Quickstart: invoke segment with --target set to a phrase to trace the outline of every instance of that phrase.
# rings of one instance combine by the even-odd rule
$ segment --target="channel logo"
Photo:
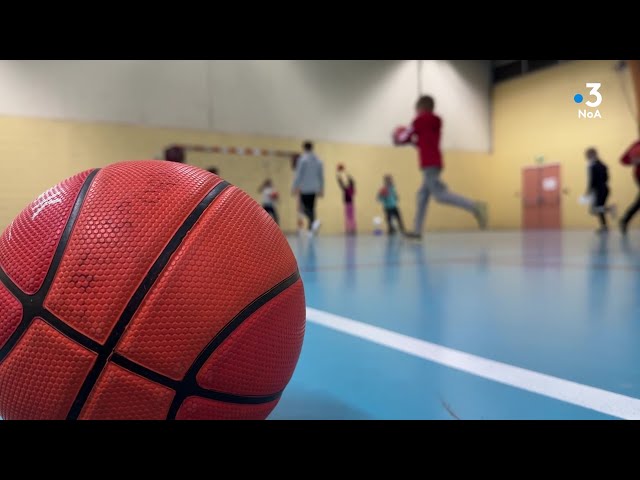
[[[584,101],[584,105],[590,108],[578,108],[578,118],[592,119],[597,118],[603,118],[597,108],[602,102],[602,96],[599,90],[601,86],[601,83],[585,83],[586,89],[590,89],[587,95],[594,98],[586,101],[582,93],[576,93],[573,98],[573,99],[576,104],[582,104]]]

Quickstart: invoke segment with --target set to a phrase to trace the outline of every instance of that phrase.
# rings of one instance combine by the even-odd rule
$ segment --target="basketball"
[[[343,164],[341,164],[341,163],[337,165],[337,172],[343,172],[345,168]]]
[[[0,415],[5,419],[265,419],[276,406],[294,371],[301,349],[305,328],[305,295],[296,260],[284,235],[265,210],[241,190],[207,171],[182,163],[150,160],[122,162],[76,174],[40,195],[17,216],[0,237]]]
[[[393,130],[392,135],[392,141],[394,145],[399,145],[403,143],[400,139],[402,135],[406,134],[406,133],[408,129],[406,126],[398,126]]]

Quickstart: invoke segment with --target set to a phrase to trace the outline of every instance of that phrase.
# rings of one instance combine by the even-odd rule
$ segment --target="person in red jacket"
[[[621,163],[625,165],[635,165],[634,172],[636,181],[640,188],[640,141],[636,141],[628,148],[621,158]],[[620,221],[620,229],[622,234],[626,236],[628,224],[632,218],[640,209],[640,191],[639,194],[635,201],[628,209]]]
[[[420,168],[423,173],[423,183],[417,195],[417,206],[413,232],[406,232],[407,237],[421,239],[423,226],[429,200],[432,194],[437,202],[461,208],[473,214],[482,230],[487,226],[487,211],[485,203],[471,200],[451,192],[445,183],[439,179],[443,168],[442,155],[440,149],[440,140],[442,125],[442,119],[433,113],[435,102],[431,96],[421,96],[416,103],[416,116],[409,128],[396,130],[393,140],[396,145],[411,144],[416,146],[419,154]]]

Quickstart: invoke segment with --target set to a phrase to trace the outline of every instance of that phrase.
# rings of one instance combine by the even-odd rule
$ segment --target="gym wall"
[[[382,214],[375,197],[383,173],[395,174],[401,196],[401,207],[407,220],[413,215],[414,194],[418,184],[415,151],[390,147],[390,133],[394,126],[409,123],[419,89],[438,98],[438,108],[449,112],[442,145],[455,144],[459,150],[489,151],[489,64],[482,61],[393,61],[166,61],[0,61],[0,225],[5,226],[32,199],[47,188],[78,171],[122,160],[151,158],[160,154],[164,146],[174,142],[299,150],[302,140],[311,137],[326,165],[326,197],[318,204],[324,233],[343,232],[342,198],[335,179],[335,166],[344,162],[357,180],[356,210],[361,231],[371,231],[373,216]],[[295,203],[288,194],[293,175],[286,160],[188,153],[187,162],[204,167],[218,165],[223,176],[259,199],[257,188],[268,173],[282,194],[279,208],[284,230],[295,229]],[[434,211],[428,224],[435,229],[474,225],[463,214]],[[462,98],[465,108],[457,109]]]
[[[596,147],[609,169],[611,194],[609,199],[623,209],[636,197],[638,190],[632,175],[632,169],[619,164],[619,157],[632,141],[637,138],[633,92],[629,71],[616,72],[616,60],[599,61],[575,61],[566,63],[497,84],[493,92],[493,114],[494,149],[484,181],[488,181],[487,194],[490,201],[491,226],[495,228],[518,228],[521,221],[521,199],[515,195],[521,191],[521,168],[526,165],[534,165],[536,156],[543,155],[546,163],[557,162],[561,164],[562,185],[569,193],[562,196],[562,219],[564,228],[597,227],[595,218],[587,214],[587,207],[577,204],[577,197],[585,192],[587,179],[587,165],[583,152],[590,146]],[[580,106],[573,101],[574,94],[580,93],[589,101],[587,82],[601,82],[602,102],[598,108],[602,118],[578,118],[578,108],[585,108],[583,102]]]
[[[342,197],[334,177],[336,164],[344,163],[357,180],[356,209],[360,232],[370,232],[374,215],[382,215],[375,197],[384,173],[393,173],[400,195],[400,208],[408,226],[413,221],[415,193],[420,182],[415,151],[411,147],[395,148],[388,145],[392,126],[409,121],[417,92],[418,63],[414,61],[379,62],[388,68],[377,88],[368,88],[370,98],[338,94],[343,102],[354,101],[350,110],[337,102],[318,110],[317,106],[332,99],[326,84],[346,85],[359,74],[321,75],[312,64],[292,66],[291,62],[280,62],[288,68],[301,70],[289,88],[308,89],[306,93],[259,100],[272,88],[283,91],[280,67],[269,69],[257,62],[239,62],[213,73],[217,86],[227,85],[228,102],[221,94],[212,115],[185,91],[207,89],[188,70],[153,61],[155,73],[142,75],[136,62],[122,62],[120,67],[97,61],[95,79],[89,69],[67,61],[67,70],[50,62],[0,61],[0,224],[4,227],[30,201],[48,187],[81,170],[122,160],[152,158],[170,143],[214,144],[298,150],[303,139],[311,136],[326,167],[326,192],[318,207],[325,234],[343,232]],[[628,71],[615,73],[613,61],[574,61],[498,84],[492,93],[491,109],[482,107],[481,95],[468,86],[475,76],[482,76],[482,65],[423,61],[420,68],[423,78],[422,93],[433,93],[444,121],[445,159],[444,181],[454,190],[468,196],[489,201],[491,228],[519,229],[521,220],[521,169],[539,155],[562,165],[563,185],[570,193],[562,197],[564,227],[592,227],[595,221],[575,199],[585,188],[587,166],[582,153],[588,145],[597,147],[610,168],[612,199],[624,207],[638,194],[629,169],[618,165],[618,156],[636,135]],[[295,204],[289,195],[292,173],[287,160],[188,153],[187,162],[204,167],[216,164],[224,177],[259,199],[257,188],[268,172],[281,193],[280,212],[284,231],[295,229]],[[433,230],[475,229],[475,223],[469,214],[432,203],[426,227]],[[602,119],[578,119],[573,95],[579,91],[586,95],[584,82],[602,82]],[[133,91],[127,77],[145,79],[149,87]],[[492,143],[467,133],[471,130],[493,132]],[[358,63],[356,73],[381,67],[374,62]],[[282,106],[295,107],[296,117],[279,113]],[[237,88],[231,88],[233,67],[245,73],[236,77]],[[460,138],[475,142],[475,147],[462,143],[452,146]],[[311,126],[328,138],[310,134]],[[243,129],[242,133],[224,133],[224,129]],[[259,95],[265,81],[274,82]],[[206,130],[211,118],[216,132]],[[192,69],[198,62],[180,62]],[[327,137],[345,135],[349,140]]]
[[[157,154],[152,148],[174,142],[194,144],[244,145],[287,150],[297,150],[302,140],[242,134],[214,134],[200,130],[170,129],[98,122],[81,122],[0,116],[0,177],[2,184],[0,191],[0,222],[4,228],[24,206],[44,190],[79,171],[123,160],[148,159]],[[343,212],[341,192],[334,177],[337,163],[345,163],[357,181],[356,208],[360,231],[372,231],[372,217],[383,214],[375,196],[385,173],[393,173],[400,195],[400,207],[408,222],[414,212],[414,196],[419,184],[415,151],[411,147],[401,148],[345,144],[334,142],[317,142],[316,151],[326,164],[326,196],[318,203],[318,213],[323,221],[323,231],[327,233],[343,232]],[[279,207],[283,230],[295,230],[295,203],[289,193],[293,176],[288,159],[231,156],[188,153],[187,162],[204,168],[214,165],[218,167],[222,176],[259,200],[257,189],[267,172],[272,176],[282,198]],[[474,180],[483,174],[487,154],[447,152],[446,159],[453,175],[448,175],[456,187],[479,197],[487,186]],[[473,223],[465,213],[434,206],[431,211],[428,223],[430,228],[473,228]]]
[[[486,152],[489,148],[489,61],[397,60],[316,61],[282,60],[191,61],[0,61],[0,114],[70,120],[120,122],[147,126],[204,129],[208,131],[302,138],[336,142],[388,145],[390,132],[394,126],[406,123],[413,114],[413,106],[419,91],[437,95],[439,108],[449,116],[450,126],[443,139],[443,147]]]

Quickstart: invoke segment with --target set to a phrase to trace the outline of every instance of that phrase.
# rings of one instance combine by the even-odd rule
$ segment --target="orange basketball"
[[[68,179],[39,196],[7,227],[0,239],[0,416],[9,419],[265,419],[276,405],[293,372],[300,353],[305,327],[305,303],[303,286],[294,257],[283,234],[265,210],[242,191],[209,172],[184,164],[162,161],[132,161],[86,171]]]

